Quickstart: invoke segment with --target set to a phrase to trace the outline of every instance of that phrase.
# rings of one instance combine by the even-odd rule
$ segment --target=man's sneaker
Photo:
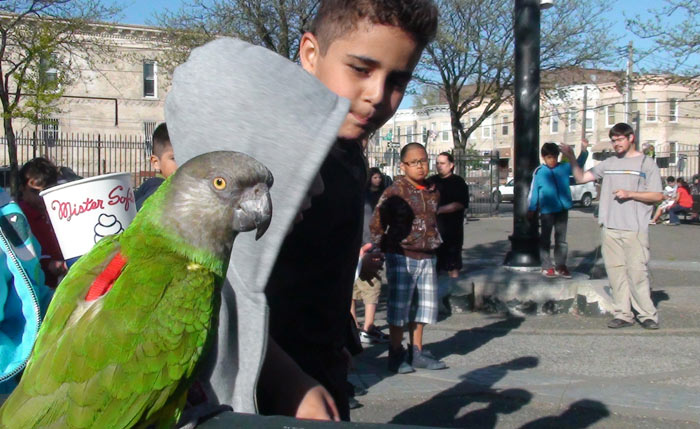
[[[633,326],[634,324],[633,322],[629,322],[621,319],[615,318],[608,322],[607,326],[612,329],[624,328],[625,327]]]
[[[544,277],[549,278],[556,278],[557,276],[557,274],[553,267],[548,269],[542,269],[541,273]]]
[[[396,350],[392,349],[389,345],[388,370],[393,373],[404,374],[415,372],[415,370],[407,361],[408,354],[406,350],[401,346]]]
[[[359,336],[360,334],[360,341],[365,344],[378,343],[389,343],[389,336],[380,330],[373,324],[367,331],[361,330]]]
[[[571,279],[573,277],[572,276],[570,272],[566,266],[563,265],[556,268],[555,273],[560,276],[567,279]]]
[[[641,326],[646,329],[652,330],[656,330],[660,328],[659,327],[658,323],[650,319],[648,319],[641,322]]]
[[[438,360],[432,356],[429,352],[423,352],[415,346],[412,346],[411,361],[411,365],[415,368],[419,368],[433,370],[445,369],[448,366],[442,361]]]

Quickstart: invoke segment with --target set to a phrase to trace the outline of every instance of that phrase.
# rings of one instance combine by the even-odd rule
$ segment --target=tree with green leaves
[[[513,0],[436,0],[440,11],[438,34],[435,41],[427,47],[417,73],[417,81],[439,87],[450,109],[453,140],[457,151],[466,152],[468,137],[505,102],[512,98],[514,82],[514,4]],[[605,0],[557,0],[553,8],[543,11],[541,22],[541,71],[597,64],[610,58],[612,44],[608,37],[609,23],[602,17],[609,8]],[[479,110],[479,117],[472,123],[464,123],[467,112]]]
[[[662,6],[648,11],[654,18],[644,20],[637,14],[635,18],[627,20],[627,27],[638,36],[654,41],[653,52],[664,52],[672,61],[664,69],[658,71],[671,73],[693,78],[700,76],[700,0],[663,0]]]
[[[157,25],[170,31],[168,37],[173,47],[160,60],[165,67],[172,70],[177,65],[184,62],[192,49],[218,37],[231,36],[267,48],[293,61],[297,61],[300,37],[310,24],[320,0],[189,0],[178,11],[167,11],[157,16]]]
[[[99,59],[104,59],[109,46],[98,37],[91,37],[95,22],[111,20],[119,11],[117,7],[105,6],[96,0],[5,0],[0,3],[0,101],[2,105],[3,127],[8,149],[11,170],[10,175],[10,185],[13,195],[18,191],[17,171],[18,167],[16,142],[13,119],[22,118],[39,123],[56,109],[56,102],[62,94],[62,89],[78,77],[81,69],[88,69]]]

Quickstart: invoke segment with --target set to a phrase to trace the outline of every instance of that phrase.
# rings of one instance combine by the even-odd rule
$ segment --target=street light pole
[[[515,0],[514,11],[515,71],[514,140],[514,158],[515,162],[513,218],[513,233],[509,238],[511,242],[511,249],[506,256],[505,266],[512,269],[527,271],[539,270],[540,264],[538,245],[538,228],[536,219],[529,220],[527,216],[528,206],[527,198],[534,169],[539,165],[539,115],[540,81],[540,0]]]

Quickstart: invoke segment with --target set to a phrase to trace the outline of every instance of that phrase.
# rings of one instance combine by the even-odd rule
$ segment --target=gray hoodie
[[[196,155],[217,150],[232,150],[246,153],[266,165],[274,174],[274,184],[271,190],[273,205],[272,223],[264,236],[256,242],[253,234],[240,234],[235,241],[224,287],[217,341],[209,355],[201,377],[205,392],[211,401],[232,406],[236,412],[256,413],[255,394],[256,384],[265,353],[268,328],[268,311],[264,290],[281,245],[299,209],[304,196],[336,138],[337,132],[349,109],[349,102],[330,92],[321,82],[297,65],[270,51],[235,39],[222,38],[193,50],[187,62],[175,69],[172,87],[166,99],[165,116],[176,159],[180,165]]]

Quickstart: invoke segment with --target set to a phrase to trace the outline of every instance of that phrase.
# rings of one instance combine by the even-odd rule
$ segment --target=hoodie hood
[[[302,200],[336,138],[337,132],[349,109],[349,102],[332,93],[319,81],[296,64],[266,49],[231,38],[221,38],[193,50],[187,62],[177,67],[165,105],[165,116],[171,141],[177,161],[181,164],[195,156],[211,151],[230,150],[246,153],[267,166],[274,176],[275,184],[270,190],[274,211],[270,227],[257,243],[254,234],[240,234],[235,241],[224,287],[217,340],[202,380],[209,402],[213,393],[216,402],[230,405],[238,412],[255,412],[255,386],[264,355],[267,336],[267,309],[264,290],[281,245],[300,207]]]

